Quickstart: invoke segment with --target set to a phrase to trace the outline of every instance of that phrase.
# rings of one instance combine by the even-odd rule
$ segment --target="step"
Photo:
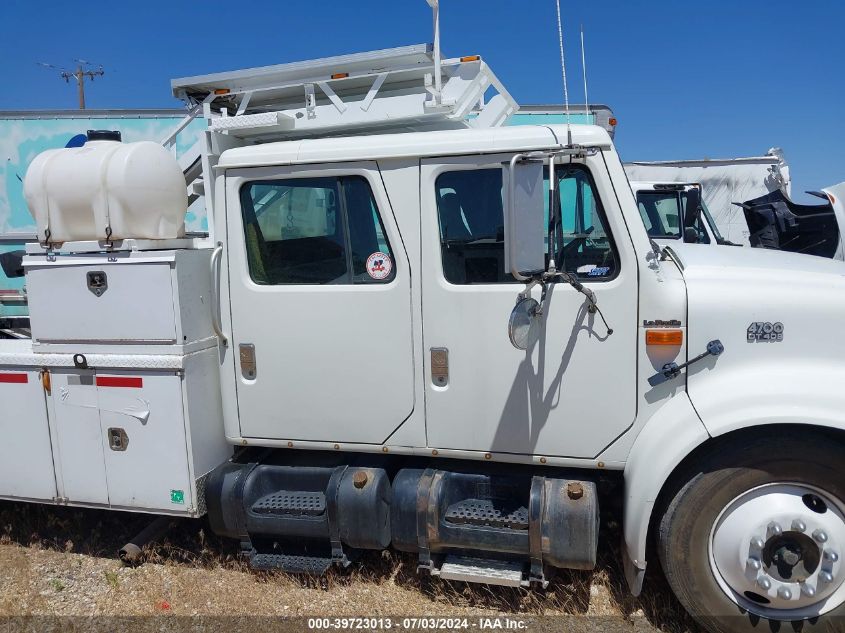
[[[504,586],[519,587],[528,584],[523,579],[523,563],[517,562],[448,556],[439,571],[439,576],[443,579]]]
[[[321,492],[287,491],[277,491],[261,498],[252,505],[251,510],[254,514],[276,516],[319,516],[325,513],[326,506],[325,495]]]
[[[447,523],[471,525],[476,526],[504,528],[516,530],[528,530],[528,509],[524,507],[519,507],[508,512],[494,506],[493,501],[478,499],[468,499],[448,506],[444,517]]]
[[[272,570],[276,569],[295,574],[323,575],[332,565],[332,558],[328,557],[286,554],[275,554],[254,552],[250,557],[250,566],[257,570]]]

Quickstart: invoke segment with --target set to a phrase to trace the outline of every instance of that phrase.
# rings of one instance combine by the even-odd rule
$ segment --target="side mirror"
[[[24,271],[22,261],[25,251],[21,250],[17,251],[12,251],[0,254],[0,267],[7,278],[18,278],[24,276]]]
[[[534,299],[529,297],[523,297],[518,300],[509,317],[508,332],[511,343],[515,348],[524,351],[533,345],[539,335],[540,311],[540,303]]]
[[[701,190],[697,187],[692,187],[684,193],[686,200],[686,206],[684,211],[683,226],[686,228],[694,227],[701,212]]]
[[[696,228],[692,226],[688,226],[684,228],[683,237],[683,241],[686,243],[699,243],[699,234]]]
[[[517,280],[525,280],[538,273],[545,272],[545,236],[546,232],[545,217],[544,171],[545,161],[517,153],[503,169],[503,184],[505,235],[505,272],[512,274]]]

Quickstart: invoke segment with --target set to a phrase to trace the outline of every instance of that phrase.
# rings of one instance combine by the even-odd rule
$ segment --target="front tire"
[[[778,427],[754,435],[744,434],[717,441],[714,447],[683,472],[680,488],[668,500],[658,525],[657,543],[660,561],[668,581],[680,602],[701,624],[712,631],[731,632],[778,630],[780,622],[800,626],[802,631],[845,630],[845,567],[840,557],[845,555],[845,468],[842,445],[829,437]]]

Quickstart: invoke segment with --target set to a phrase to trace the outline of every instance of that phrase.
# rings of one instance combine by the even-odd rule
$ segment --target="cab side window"
[[[240,193],[248,266],[251,278],[255,283],[269,285],[296,284],[339,284],[384,283],[393,280],[395,273],[392,254],[369,183],[362,177],[293,179],[248,182],[242,187]]]
[[[454,284],[510,283],[517,280],[504,271],[504,224],[501,168],[443,172],[435,182],[443,270],[446,280]],[[556,171],[558,199],[562,222],[545,238],[547,260],[553,247],[557,267],[584,279],[598,281],[612,278],[618,270],[618,257],[606,224],[604,211],[588,171],[583,166],[573,164],[558,167]],[[549,214],[547,205],[545,216],[547,227]]]
[[[558,198],[557,202],[560,206],[561,226],[550,241],[555,251],[556,265],[567,272],[575,274],[579,278],[599,281],[614,278],[618,270],[618,256],[607,226],[606,215],[589,171],[579,164],[569,164],[556,168]]]

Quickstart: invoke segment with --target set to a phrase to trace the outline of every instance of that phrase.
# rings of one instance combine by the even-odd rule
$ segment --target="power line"
[[[76,59],[77,67],[73,71],[68,69],[43,62],[36,62],[41,66],[52,69],[59,70],[59,76],[69,83],[71,78],[75,79],[77,84],[79,109],[85,109],[85,82],[86,78],[93,81],[96,76],[103,76],[105,72],[101,64],[97,70],[86,69],[93,63],[80,59]]]

